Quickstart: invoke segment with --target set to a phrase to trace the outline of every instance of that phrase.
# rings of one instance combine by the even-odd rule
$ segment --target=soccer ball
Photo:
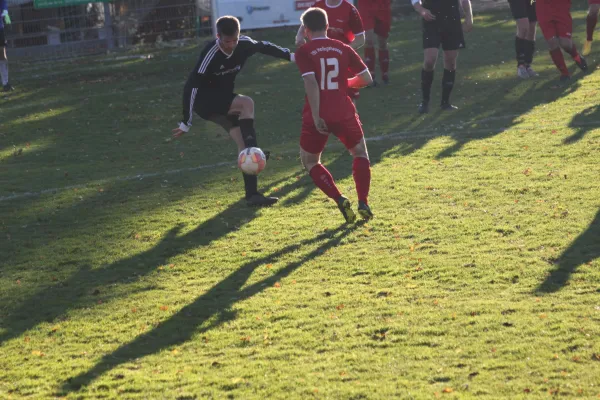
[[[257,175],[265,168],[266,164],[266,156],[260,148],[256,147],[248,147],[241,152],[238,157],[238,166],[242,171],[244,173],[250,175]]]

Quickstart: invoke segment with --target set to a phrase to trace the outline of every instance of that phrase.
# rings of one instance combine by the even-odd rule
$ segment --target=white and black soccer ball
[[[260,148],[256,147],[249,147],[240,152],[238,159],[238,166],[245,174],[252,175],[257,175],[265,168],[266,164],[266,157],[264,153]]]

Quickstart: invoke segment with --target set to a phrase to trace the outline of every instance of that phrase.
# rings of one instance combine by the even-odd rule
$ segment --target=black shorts
[[[4,29],[0,29],[0,47],[5,47],[7,43],[5,38]]]
[[[238,116],[230,114],[229,111],[232,103],[237,94],[232,92],[213,90],[208,90],[198,89],[203,92],[201,95],[197,96],[194,102],[194,110],[201,118],[215,123],[221,126],[227,131],[234,127],[239,126],[238,120]]]
[[[461,23],[460,19],[449,19],[447,20],[423,21],[423,49],[434,48],[439,48],[441,44],[443,50],[458,50],[466,47]]]
[[[536,22],[537,20],[535,2],[532,3],[531,0],[508,0],[510,7],[511,12],[515,20],[526,18],[531,22]]]

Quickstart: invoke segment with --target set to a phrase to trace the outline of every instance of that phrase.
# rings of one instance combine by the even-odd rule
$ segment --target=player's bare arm
[[[319,86],[314,74],[309,74],[304,76],[303,75],[304,84],[307,97],[310,107],[314,123],[317,129],[321,134],[328,135],[329,131],[325,122],[320,116],[320,91]]]
[[[471,31],[473,28],[473,19],[472,8],[470,0],[462,0],[461,3],[465,17],[463,24],[463,31],[467,33]]]
[[[413,8],[427,21],[433,21],[437,18],[432,14],[431,11],[423,7],[420,0],[412,0]]]
[[[373,80],[370,72],[367,68],[366,70],[355,76],[349,79],[348,80],[348,85],[351,89],[352,88],[358,89],[366,87],[372,84]]]

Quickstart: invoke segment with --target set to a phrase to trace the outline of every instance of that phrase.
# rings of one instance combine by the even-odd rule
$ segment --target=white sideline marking
[[[100,182],[105,181],[127,181],[140,180],[153,177],[167,175],[177,174],[185,172],[191,172],[206,169],[214,169],[222,166],[235,165],[234,161],[230,162],[223,162],[212,164],[166,171],[129,176],[112,178],[107,178],[99,180]],[[89,187],[90,183],[75,185],[57,188],[50,188],[35,192],[16,193],[8,196],[0,196],[0,202],[3,202],[38,196],[46,194],[55,194],[64,191]],[[366,138],[367,141],[380,141],[388,139],[405,138],[425,138],[443,135],[443,131],[429,134],[419,134],[419,131],[403,131],[391,134]],[[298,151],[281,152],[281,154],[294,154]]]
[[[146,178],[191,172],[206,169],[212,169],[224,166],[235,165],[235,161],[218,163],[158,172],[121,177],[100,179],[99,182],[124,181],[142,180]],[[376,142],[391,139],[414,139],[439,137],[451,134],[451,130],[429,130],[409,131],[402,131],[384,135],[369,137],[365,138],[367,142]],[[45,189],[37,192],[32,192],[18,193],[6,196],[0,196],[0,202],[8,201],[31,197],[35,197],[50,193],[55,194],[62,191],[89,187],[91,183],[74,185],[58,188]],[[499,127],[495,129],[491,128],[467,129],[463,137],[471,137],[469,133],[492,132],[497,135],[511,129],[526,129],[534,127],[549,126],[549,125]],[[578,126],[597,126],[598,122],[592,123],[584,123],[569,127],[574,129]],[[279,153],[282,154],[297,154],[296,150]],[[504,118],[502,115],[494,118]]]

